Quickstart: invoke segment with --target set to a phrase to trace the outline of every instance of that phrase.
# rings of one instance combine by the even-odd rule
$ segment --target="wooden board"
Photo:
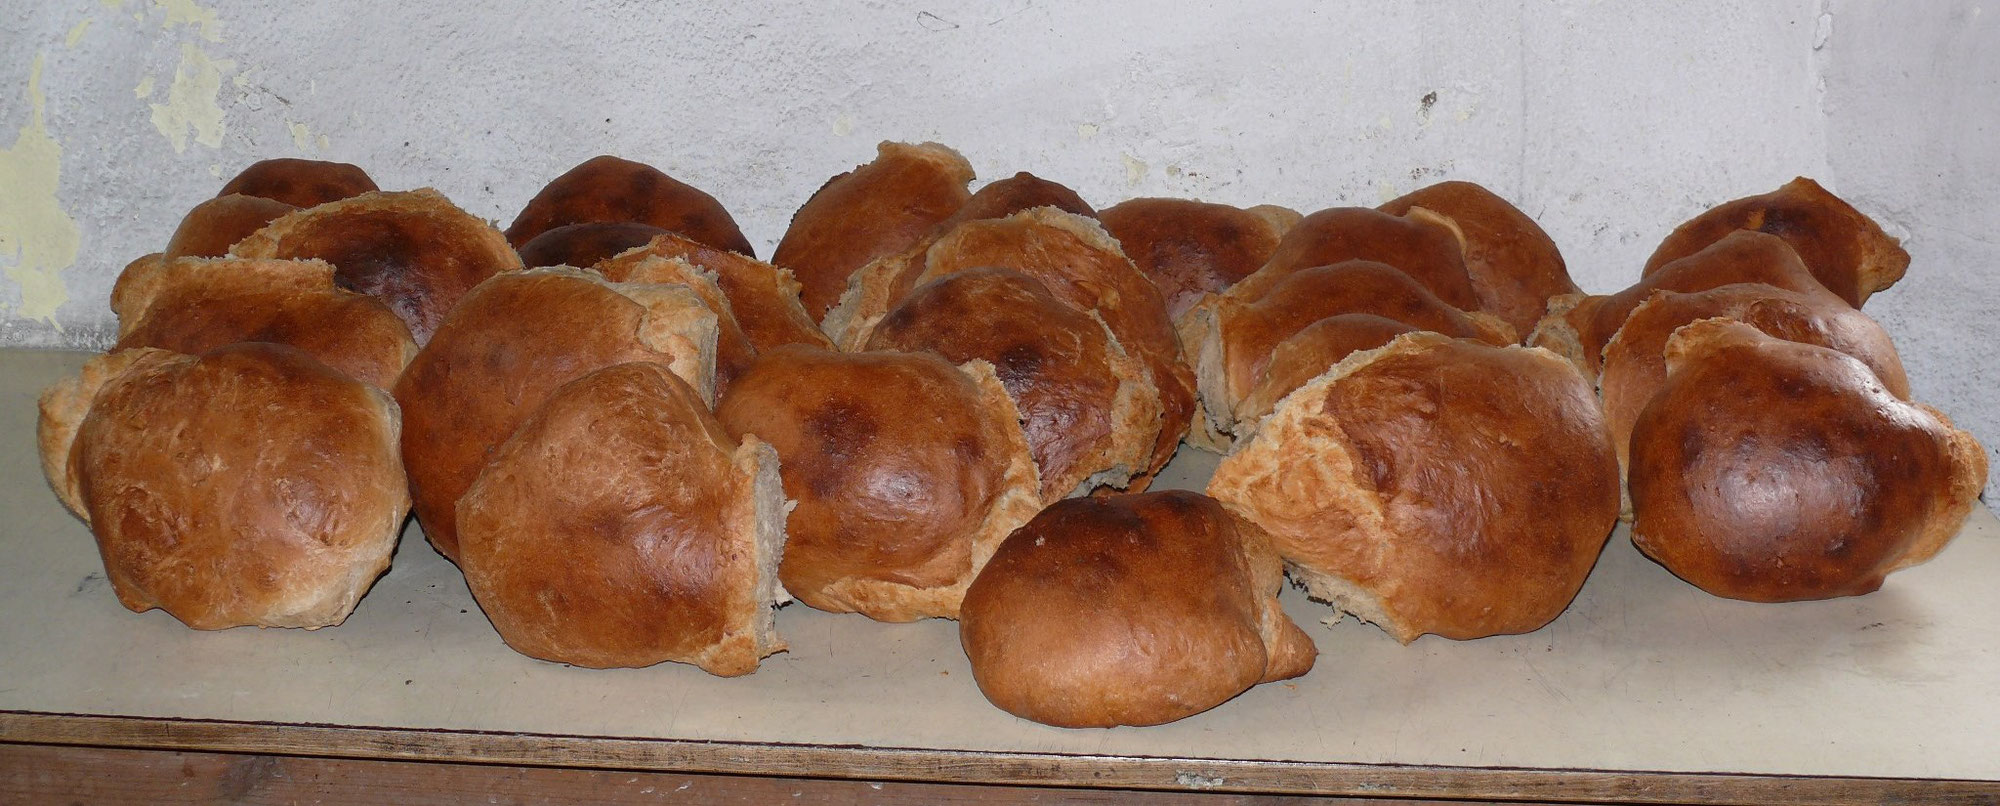
[[[1142,729],[1064,731],[1018,720],[986,704],[973,683],[950,621],[892,625],[787,606],[777,623],[792,648],[749,677],[721,680],[684,665],[598,672],[536,661],[507,650],[473,603],[456,571],[408,529],[391,570],[343,626],[321,630],[189,631],[163,612],[129,614],[111,597],[87,529],[63,511],[41,478],[33,447],[33,396],[82,362],[80,354],[0,351],[0,707],[0,741],[758,774],[1433,797],[1869,802],[1888,797],[1983,803],[2000,796],[2000,621],[1992,615],[1992,579],[2000,575],[2000,522],[1981,508],[1958,540],[1930,564],[1898,574],[1873,596],[1791,605],[1755,605],[1708,597],[1636,554],[1620,530],[1570,612],[1536,633],[1460,643],[1428,636],[1407,647],[1354,620],[1320,626],[1330,610],[1288,590],[1284,604],[1319,642],[1319,666],[1302,679],[1259,687],[1212,711],[1171,725]],[[1213,463],[1180,459],[1171,480],[1195,487]]]

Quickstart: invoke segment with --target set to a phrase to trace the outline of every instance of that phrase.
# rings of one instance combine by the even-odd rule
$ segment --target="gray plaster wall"
[[[1052,2],[1041,0],[671,3],[547,0],[490,12],[443,0],[296,3],[177,0],[51,0],[0,13],[0,345],[103,347],[112,328],[107,291],[125,261],[161,248],[181,214],[249,161],[280,155],[358,162],[386,188],[435,187],[472,212],[505,223],[545,180],[599,152],[647,161],[718,196],[767,256],[794,210],[826,177],[869,159],[880,139],[939,140],[962,150],[986,180],[1024,169],[1067,183],[1100,207],[1137,195],[1187,196],[1238,204],[1371,205],[1445,177],[1477,180],[1514,200],[1550,230],[1584,288],[1602,293],[1630,283],[1653,246],[1678,222],[1719,201],[1771,189],[1797,174],[1816,176],[1906,237],[1916,258],[1908,280],[1870,305],[1895,334],[1920,394],[2000,445],[2000,419],[1986,403],[1996,377],[1986,268],[2000,250],[1984,227],[1995,219],[1995,23],[1972,1],[1757,0],[1444,2],[1440,0],[1251,0],[1236,3]]]

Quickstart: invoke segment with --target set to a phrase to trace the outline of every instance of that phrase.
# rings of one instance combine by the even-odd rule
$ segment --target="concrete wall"
[[[1983,131],[1934,136],[1912,112],[1942,112],[1976,90],[1976,78],[1939,68],[1932,36],[1960,35],[1965,67],[1992,69],[1959,22],[1975,4],[1740,0],[1499,2],[1254,0],[1235,4],[1051,3],[1030,1],[681,4],[554,0],[491,15],[439,0],[327,4],[61,0],[0,19],[0,146],[20,135],[0,159],[0,344],[102,346],[109,331],[108,287],[126,260],[161,247],[180,215],[247,162],[288,154],[358,162],[386,188],[435,186],[470,211],[505,223],[545,180],[598,152],[648,161],[722,199],[766,256],[795,208],[828,176],[869,158],[878,139],[939,140],[963,150],[986,179],[1025,169],[1069,184],[1098,206],[1136,195],[1191,196],[1240,204],[1369,205],[1441,178],[1475,179],[1512,198],[1553,233],[1582,286],[1600,292],[1624,286],[1670,227],[1707,206],[1812,174],[1841,192],[1850,167],[1864,208],[1906,229],[1916,252],[1994,219],[1993,206],[1940,219],[1923,206],[1933,166],[1993,165],[1991,91]],[[1997,297],[1975,285],[1980,266],[1920,251],[1909,283],[1881,299],[1920,391],[2000,444],[2000,422],[1979,419],[1994,361],[1946,349]],[[1880,71],[1916,77],[1922,109],[1899,106],[1898,93],[1861,91]],[[1876,42],[1849,14],[1898,26],[1899,38]],[[1903,161],[1870,157],[1915,139],[1926,145]],[[1874,129],[1880,115],[1895,117],[1903,130]]]

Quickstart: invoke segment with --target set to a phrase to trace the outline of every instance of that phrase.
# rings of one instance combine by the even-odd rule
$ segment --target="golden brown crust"
[[[906,621],[935,616],[955,618],[965,589],[1002,538],[1034,514],[1040,499],[1033,461],[1004,388],[984,362],[970,362],[964,372],[931,353],[844,353],[787,345],[765,353],[716,408],[719,419],[733,437],[755,436],[776,448],[786,495],[799,502],[789,518],[780,575],[788,592],[812,607],[839,612],[857,612],[882,621]]]
[[[152,253],[135,259],[126,265],[114,282],[109,298],[109,306],[119,321],[119,332],[121,336],[138,322],[145,308],[158,293],[167,261],[162,253]]]
[[[594,222],[636,222],[678,233],[711,247],[753,255],[751,246],[726,208],[707,192],[681,182],[647,164],[604,155],[589,159],[547,183],[524,207],[506,231],[506,241],[517,248],[545,232],[566,225]]]
[[[1841,302],[1818,282],[1790,246],[1780,238],[1752,230],[1735,230],[1699,251],[1645,274],[1637,284],[1619,292],[1578,305],[1565,317],[1574,330],[1588,376],[1594,377],[1601,371],[1603,351],[1634,308],[1658,291],[1690,293],[1738,283],[1759,283],[1816,298]]]
[[[936,232],[941,233],[967,221],[1002,218],[1037,207],[1053,207],[1065,212],[1092,218],[1097,217],[1098,213],[1073,190],[1063,185],[1023,171],[1007,178],[992,181],[973,194],[955,212],[936,227]]]
[[[911,144],[882,142],[873,161],[830,179],[800,207],[773,255],[772,264],[792,270],[803,287],[803,303],[809,315],[820,320],[837,303],[852,274],[875,259],[909,249],[968,201],[971,195],[965,186],[975,177],[970,164],[954,150],[935,143]]]
[[[140,307],[130,323],[121,318],[121,333],[114,350],[148,347],[198,355],[227,344],[252,341],[284,344],[303,350],[324,364],[380,389],[389,389],[418,349],[401,320],[375,299],[336,288],[334,268],[323,262],[233,258],[208,259],[188,258],[169,262],[148,286],[149,298],[131,302]]]
[[[1208,710],[1260,682],[1300,675],[1309,670],[1316,652],[1309,638],[1277,609],[1276,595],[1282,584],[1281,563],[1256,528],[1228,515],[1212,498],[1184,491],[1070,499],[1050,506],[1007,539],[967,593],[959,635],[982,692],[997,706],[1020,717],[1065,728],[1162,724]]]
[[[1877,223],[1809,178],[1799,177],[1772,192],[1726,202],[1699,215],[1673,230],[1648,260],[1643,274],[1650,275],[1676,260],[1698,252],[1737,230],[1753,230],[1775,235],[1791,246],[1821,285],[1858,309],[1872,294],[1892,286],[1905,275],[1910,257],[1896,239],[1885,234]]]
[[[1381,348],[1402,334],[1421,330],[1409,324],[1370,314],[1341,314],[1322,319],[1292,335],[1272,349],[1255,387],[1235,405],[1234,420],[1254,430],[1255,425],[1276,406],[1277,402],[1354,353]]]
[[[970,269],[995,266],[1012,269],[1040,281],[1054,297],[1070,306],[1100,316],[1120,345],[1147,368],[1161,398],[1162,424],[1149,461],[1130,489],[1143,491],[1151,476],[1170,459],[1188,429],[1195,405],[1195,380],[1183,357],[1181,345],[1158,289],[1121,252],[1117,243],[1092,219],[1042,206],[1006,218],[966,222],[943,236],[926,252],[923,274],[915,280],[915,285]]]
[[[663,233],[640,246],[594,265],[601,272],[615,280],[628,270],[628,266],[651,256],[680,259],[714,274],[717,283],[727,297],[734,316],[756,350],[760,351],[791,343],[830,348],[832,344],[813,322],[800,303],[800,285],[789,271],[739,254],[709,247],[674,233]]]
[[[1567,362],[1541,349],[1493,346],[1432,333],[1400,335],[1386,347],[1354,355],[1281,401],[1252,438],[1219,465],[1207,492],[1272,534],[1279,551],[1315,595],[1380,626],[1405,644],[1426,632],[1461,639],[1535,630],[1559,615],[1580,588],[1617,519],[1619,499],[1616,459],[1590,386]]]
[[[196,630],[248,625],[315,628],[340,623],[388,564],[409,500],[397,451],[397,410],[386,395],[283,345],[247,343],[223,347],[198,358],[147,350],[99,389],[77,433],[72,460],[79,500],[88,513],[111,586],[123,605],[136,612],[160,607]]]
[[[37,444],[44,475],[67,509],[88,523],[90,515],[83,505],[73,452],[77,434],[97,394],[105,385],[139,363],[154,364],[178,361],[183,357],[170,351],[140,348],[120,351],[94,357],[84,365],[76,376],[64,378],[43,391],[38,400]]]
[[[614,282],[656,285],[669,284],[687,286],[717,318],[714,377],[716,397],[722,395],[730,382],[754,364],[757,351],[737,321],[731,301],[719,286],[717,275],[679,258],[670,258],[639,252],[634,259],[607,266],[606,278]]]
[[[1762,602],[1795,601],[1864,594],[1878,589],[1887,573],[1933,555],[1963,521],[1985,480],[1984,461],[1968,437],[1923,408],[1892,396],[1866,364],[1834,349],[1773,338],[1742,322],[1704,319],[1680,328],[1666,346],[1667,381],[1640,414],[1632,435],[1629,484],[1635,514],[1633,543],[1680,578],[1718,596]]]
[[[1366,208],[1330,208],[1307,215],[1284,235],[1264,266],[1232,287],[1229,293],[1248,302],[1258,299],[1286,275],[1300,270],[1354,260],[1365,260],[1387,264],[1410,276],[1448,304],[1463,310],[1476,310],[1480,304],[1467,274],[1459,235],[1449,220],[1418,207],[1400,216]]]
[[[634,222],[587,222],[567,225],[546,230],[517,248],[524,266],[532,268],[564,265],[582,268],[592,267],[619,254],[644,245],[668,231],[652,225]]]
[[[217,197],[237,194],[273,200],[299,208],[307,208],[376,191],[378,187],[363,169],[353,164],[292,158],[277,158],[253,163],[225,184]]]
[[[1518,332],[1526,335],[1543,315],[1551,298],[1580,291],[1567,272],[1566,265],[1554,242],[1530,217],[1504,199],[1476,183],[1449,180],[1419,189],[1382,205],[1379,210],[1396,215],[1407,215],[1413,208],[1422,207],[1452,220],[1463,239],[1464,265],[1481,310],[1500,317]]]
[[[931,351],[956,364],[978,359],[990,362],[1022,415],[1024,432],[1040,473],[1042,499],[1047,503],[1103,485],[1120,488],[1149,460],[1159,425],[1158,395],[1143,367],[1125,353],[1100,320],[1057,301],[1040,282],[1012,270],[991,268],[962,272],[935,280],[911,292],[874,330],[867,350]]]
[[[1891,394],[1906,400],[1911,392],[1904,369],[1887,332],[1867,315],[1828,295],[1807,295],[1760,284],[1732,284],[1689,294],[1667,291],[1657,292],[1633,310],[1605,350],[1600,386],[1608,423],[1623,468],[1626,463],[1631,432],[1640,411],[1662,387],[1667,375],[1664,353],[1670,336],[1682,326],[1698,320],[1720,318],[1744,322],[1773,337],[1840,350],[1865,362]]]
[[[275,220],[300,208],[279,201],[240,194],[227,194],[197,204],[182,220],[162,253],[168,261],[182,257],[220,257],[226,255],[231,247]]]
[[[757,636],[770,603],[760,600],[755,467],[737,463],[738,449],[691,387],[657,363],[627,363],[601,369],[557,389],[503,445],[458,504],[460,564],[475,598],[508,645],[532,657],[593,668],[642,667],[665,661],[687,662],[724,677],[748,673],[783,643]],[[777,459],[767,446],[752,442],[745,446],[771,464]]]
[[[339,286],[379,299],[402,319],[419,346],[427,342],[433,330],[465,293],[493,274],[521,268],[521,259],[490,224],[461,210],[433,189],[369,193],[288,214],[234,246],[230,254],[238,257],[323,260],[335,266]]]
[[[472,290],[439,328],[436,336],[412,361],[394,388],[404,416],[403,449],[418,518],[431,542],[445,557],[456,558],[455,506],[495,450],[559,386],[603,367],[637,361],[664,363],[706,399],[713,395],[712,366],[717,327],[715,314],[685,287],[611,283],[593,273],[567,268],[546,268],[496,276]]]
[[[1523,342],[1529,346],[1546,349],[1568,360],[1588,377],[1595,377],[1595,372],[1584,356],[1585,351],[1578,330],[1581,324],[1588,321],[1597,304],[1601,304],[1605,297],[1580,293],[1555,296],[1550,299],[1545,313]]]
[[[1263,265],[1273,253],[1288,225],[1281,215],[1268,214],[1284,208],[1245,209],[1184,199],[1136,198],[1107,209],[1099,216],[1106,231],[1120,243],[1124,252],[1162,292],[1170,317],[1177,320],[1205,294],[1222,292]]]

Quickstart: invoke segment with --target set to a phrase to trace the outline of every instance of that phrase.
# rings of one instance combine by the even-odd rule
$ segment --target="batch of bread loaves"
[[[1909,256],[1868,218],[1808,179],[1716,207],[1672,231],[1631,288],[1606,296],[1581,295],[1551,239],[1527,215],[1477,184],[1445,181],[1372,209],[1288,210],[1141,197],[1098,212],[1067,188],[1022,172],[970,192],[971,165],[944,145],[884,143],[873,161],[830,179],[806,200],[767,263],[715,199],[644,164],[598,156],[550,182],[503,232],[430,190],[383,192],[355,165],[286,159],[255,163],[183,219],[164,250],[126,266],[112,294],[118,344],[41,397],[43,467],[61,500],[92,528],[116,597],[134,612],[160,607],[193,628],[339,625],[387,565],[410,510],[508,645],[535,658],[593,668],[688,662],[717,675],[744,675],[784,647],[772,611],[785,600],[890,622],[955,618],[980,690],[1007,712],[1057,726],[1155,725],[1209,709],[1258,683],[1306,674],[1317,648],[1276,601],[1285,578],[1406,643],[1426,633],[1459,640],[1536,630],[1565,610],[1623,514],[1641,551],[1703,591],[1743,600],[1784,601],[1862,594],[1944,547],[1984,487],[1985,453],[1940,413],[1915,402],[1889,337],[1859,306],[1903,276]],[[1183,442],[1224,455],[1205,494],[1144,491]]]

